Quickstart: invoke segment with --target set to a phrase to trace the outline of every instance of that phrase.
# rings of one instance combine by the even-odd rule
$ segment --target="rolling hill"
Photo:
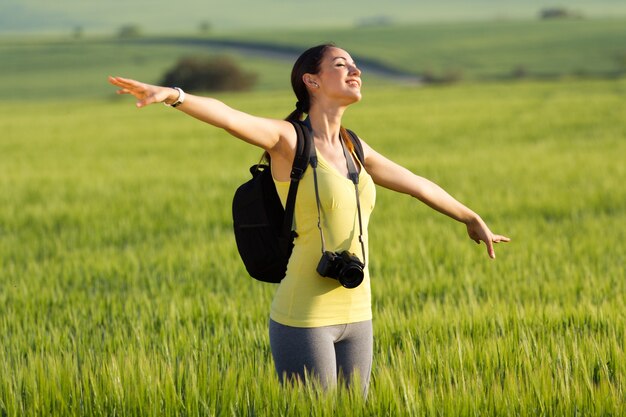
[[[203,22],[217,32],[247,29],[307,28],[320,27],[348,27],[394,23],[436,22],[447,21],[519,19],[534,19],[541,9],[554,6],[553,1],[543,0],[529,1],[513,0],[477,0],[470,2],[459,0],[444,0],[437,2],[422,0],[390,0],[383,2],[376,0],[349,0],[338,2],[331,0],[319,0],[313,4],[299,0],[236,0],[207,2],[199,0],[133,0],[129,2],[118,0],[99,2],[76,0],[3,0],[0,4],[0,34],[57,33],[68,32],[80,28],[88,33],[110,33],[127,24],[139,25],[146,33],[158,34],[167,33],[188,33],[196,30]],[[567,8],[588,17],[626,16],[626,3],[620,0],[599,0],[591,2],[583,0],[572,0],[567,2]]]

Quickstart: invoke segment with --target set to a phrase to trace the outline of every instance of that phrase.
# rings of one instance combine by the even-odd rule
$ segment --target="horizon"
[[[579,0],[570,1],[567,6],[555,6],[552,1],[537,0],[533,2],[485,0],[480,0],[469,5],[461,0],[448,0],[434,5],[422,0],[393,0],[383,3],[373,0],[347,0],[338,4],[330,0],[320,0],[304,9],[299,1],[271,0],[260,1],[248,0],[232,0],[228,2],[215,2],[211,5],[199,0],[184,0],[174,3],[164,0],[136,0],[123,6],[126,15],[121,15],[113,3],[86,3],[79,0],[60,0],[52,4],[43,0],[5,0],[0,7],[0,35],[49,35],[75,32],[79,30],[84,33],[98,35],[111,33],[126,25],[134,25],[147,34],[164,33],[184,33],[197,32],[202,25],[208,27],[210,32],[225,33],[235,31],[256,30],[369,26],[383,26],[397,24],[451,23],[472,21],[523,20],[537,19],[540,11],[546,8],[561,8],[588,18],[626,17],[626,4],[613,0],[604,0],[592,3]]]

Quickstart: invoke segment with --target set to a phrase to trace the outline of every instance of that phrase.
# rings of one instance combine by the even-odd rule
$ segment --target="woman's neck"
[[[310,122],[314,133],[314,137],[324,142],[333,143],[338,140],[341,124],[342,117],[346,107],[327,108],[323,108],[320,106],[313,106],[309,113]]]

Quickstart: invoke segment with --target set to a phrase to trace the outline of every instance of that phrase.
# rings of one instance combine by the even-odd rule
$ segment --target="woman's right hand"
[[[288,122],[283,120],[254,116],[230,107],[221,101],[210,97],[203,97],[186,93],[184,103],[176,109],[211,125],[225,130],[232,135],[269,152],[276,172],[285,172],[285,175],[279,175],[281,179],[285,178],[289,181],[289,174],[295,153],[296,143],[296,133],[292,125]],[[179,98],[179,91],[173,88],[152,85],[126,78],[109,76],[108,82],[119,88],[116,94],[130,94],[137,99],[136,106],[141,108],[151,104],[163,102],[167,104],[174,104]],[[285,169],[280,169],[283,164]]]
[[[144,107],[150,104],[164,102],[169,104],[174,102],[178,99],[179,92],[173,88],[157,86],[144,83],[135,80],[118,77],[109,76],[108,82],[120,88],[117,92],[117,94],[130,94],[137,98],[136,107]]]

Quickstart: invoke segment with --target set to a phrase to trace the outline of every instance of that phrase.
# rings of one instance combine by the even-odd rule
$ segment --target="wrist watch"
[[[184,102],[185,98],[185,93],[181,88],[177,87],[172,87],[179,92],[179,95],[175,102],[171,103],[173,104],[168,104],[164,102],[164,104],[170,107],[174,107],[174,108],[180,105]]]

